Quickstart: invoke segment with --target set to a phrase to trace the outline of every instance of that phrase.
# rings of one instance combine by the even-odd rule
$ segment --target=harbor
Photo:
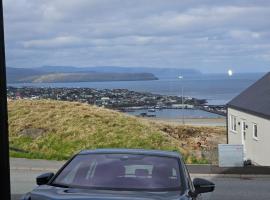
[[[184,109],[178,108],[173,108],[147,109],[144,108],[140,109],[135,109],[133,110],[129,109],[125,112],[128,114],[133,115],[138,117],[142,117],[155,118],[167,120],[179,120],[181,121],[183,117],[186,118],[225,118],[222,115],[206,111],[199,108],[185,108]]]
[[[47,99],[63,101],[79,102],[120,111],[134,116],[141,117],[164,119],[178,119],[184,116],[186,118],[219,118],[226,115],[226,107],[222,105],[207,105],[207,101],[204,99],[199,99],[187,96],[179,96],[155,94],[148,92],[138,92],[125,89],[106,89],[84,88],[49,88],[27,87],[8,87],[7,91],[9,100],[29,99],[32,100]]]

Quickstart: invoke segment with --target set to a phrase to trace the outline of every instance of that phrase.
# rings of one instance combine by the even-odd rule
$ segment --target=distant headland
[[[192,69],[176,68],[162,68],[140,67],[110,67],[106,66],[98,67],[81,67],[59,66],[42,66],[44,67],[30,68],[21,68],[7,67],[7,77],[8,83],[52,83],[85,82],[117,81],[134,81],[155,80],[166,77],[172,77],[178,74],[189,76],[199,75],[202,73],[200,71]]]

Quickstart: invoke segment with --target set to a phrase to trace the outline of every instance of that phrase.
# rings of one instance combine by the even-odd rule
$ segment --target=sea
[[[85,82],[63,83],[31,83],[9,84],[9,86],[20,87],[28,86],[29,87],[48,87],[57,88],[61,87],[78,88],[114,89],[126,89],[141,92],[148,92],[156,94],[169,95],[181,96],[183,89],[183,95],[187,97],[192,97],[202,99],[206,99],[209,105],[224,105],[251,85],[264,75],[263,73],[242,73],[229,76],[226,74],[205,74],[197,76],[183,76],[182,80],[177,77],[173,77],[159,78],[159,80],[137,81],[123,81],[101,82]],[[209,112],[208,114],[203,111],[183,111],[179,110],[168,110],[167,113],[162,111],[160,114],[161,118],[174,117],[180,117],[184,112],[192,117],[203,117],[207,115],[206,117],[215,117],[217,116]]]

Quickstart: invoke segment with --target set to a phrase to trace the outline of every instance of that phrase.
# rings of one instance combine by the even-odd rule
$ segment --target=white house
[[[239,95],[232,100],[227,104],[228,108],[227,116],[228,126],[228,144],[243,144],[244,150],[245,159],[250,159],[252,162],[254,164],[266,166],[270,166],[270,72],[269,72],[259,80],[244,91]]]

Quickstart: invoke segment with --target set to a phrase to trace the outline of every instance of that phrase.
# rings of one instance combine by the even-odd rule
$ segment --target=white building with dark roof
[[[250,159],[253,164],[268,166],[270,166],[270,72],[269,72],[259,80],[244,91],[239,95],[232,100],[227,104],[228,108],[227,116],[228,118],[228,144],[243,144],[244,150],[245,159]]]

